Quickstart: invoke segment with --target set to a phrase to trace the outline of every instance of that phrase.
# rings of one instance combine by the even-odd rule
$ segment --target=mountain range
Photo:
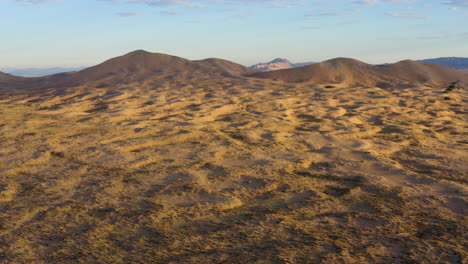
[[[405,84],[419,84],[442,85],[448,82],[453,81],[460,80],[464,82],[468,82],[468,75],[457,70],[444,66],[419,62],[408,60],[398,62],[393,64],[377,65],[371,65],[354,59],[344,58],[338,58],[302,67],[265,72],[254,73],[252,76],[259,78],[271,79],[294,83],[305,82],[319,84],[330,83],[343,84],[346,86],[355,86],[359,85],[384,87],[389,86]]]
[[[316,62],[293,63],[286,59],[282,58],[277,58],[267,63],[260,63],[250,66],[250,68],[255,70],[264,72],[269,71],[301,67],[313,64]],[[456,57],[440,57],[442,58],[427,59],[421,60],[417,60],[418,62],[435,64],[457,69],[464,71],[468,71],[468,58]]]
[[[65,73],[79,71],[87,68],[85,67],[68,68],[56,67],[51,68],[4,68],[0,70],[4,72],[15,76],[28,77],[41,77],[61,73]],[[269,62],[256,64],[249,67],[251,69],[262,72],[285,69],[296,68],[310,65],[317,62],[312,62],[294,63],[284,58],[277,58]],[[460,71],[468,72],[468,58],[456,57],[442,57],[440,58],[417,60],[418,62],[435,64],[457,69],[462,70]]]
[[[458,80],[468,83],[468,74],[459,71],[448,67],[408,60],[386,65],[372,65],[354,59],[344,58],[338,58],[301,67],[262,72],[257,71],[239,64],[221,59],[212,58],[201,60],[191,60],[169,55],[138,50],[115,58],[110,59],[100,64],[79,71],[55,74],[43,77],[28,78],[15,76],[4,73],[0,74],[0,89],[7,89],[11,92],[13,88],[27,89],[33,87],[35,91],[52,88],[65,89],[69,87],[84,85],[91,87],[102,87],[139,82],[178,80],[204,80],[216,78],[253,78],[268,79],[293,83],[302,82],[325,85],[329,84],[347,86],[374,86],[383,87],[413,84],[438,85],[445,85]],[[286,63],[278,60],[277,63]]]
[[[77,71],[84,69],[85,67],[64,68],[62,67],[52,67],[50,68],[5,68],[1,69],[2,71],[16,76],[27,77],[40,77],[59,73]]]
[[[421,60],[417,60],[420,62],[427,63],[436,64],[453,68],[457,69],[468,70],[468,58],[456,57],[443,57],[439,58],[427,59]]]

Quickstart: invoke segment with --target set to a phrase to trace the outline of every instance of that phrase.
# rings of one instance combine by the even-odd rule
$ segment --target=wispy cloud
[[[193,3],[191,2],[193,1],[177,0],[133,0],[132,2],[136,3],[140,3],[145,4],[151,6],[158,6],[162,7],[171,6],[179,6],[192,7],[196,7],[197,5]]]
[[[419,36],[418,38],[421,39],[431,40],[440,39],[445,39],[464,38],[468,38],[468,32],[454,33],[456,32],[448,32],[444,31],[442,32],[436,32],[431,34]]]
[[[317,30],[321,28],[318,26],[304,26],[302,27],[301,28],[301,29],[306,30]]]
[[[352,4],[362,5],[370,7],[381,3],[392,3],[396,4],[409,3],[413,1],[409,0],[359,0],[357,1],[353,1]]]
[[[178,11],[161,11],[160,13],[161,15],[170,16],[174,16],[181,15],[182,13]]]
[[[386,12],[385,14],[392,17],[397,18],[415,19],[425,19],[429,18],[428,16],[424,16],[419,14],[413,13],[409,13],[391,12]]]
[[[251,4],[256,3],[265,5],[266,7],[285,8],[292,6],[299,5],[305,5],[306,0],[99,0],[101,1],[105,1],[117,3],[126,3],[124,2],[143,4],[150,6],[157,7],[161,7],[176,6],[194,8],[201,7],[205,7],[211,4],[218,4],[243,5]],[[48,1],[46,0],[23,0],[26,1]]]
[[[136,12],[120,12],[116,13],[118,16],[125,17],[139,16],[143,14],[142,13]]]
[[[356,1],[352,2],[352,4],[363,5],[368,6],[372,6],[376,5],[379,1],[380,0],[359,0],[361,1]]]
[[[305,17],[333,17],[344,16],[347,14],[340,12],[323,12],[325,13],[309,14],[305,15]]]
[[[346,21],[342,21],[337,24],[342,25],[349,25],[361,23],[360,22],[359,20],[344,20]]]
[[[52,2],[59,1],[57,0],[17,0],[15,1],[20,3],[27,4],[40,4]]]
[[[468,0],[448,0],[450,1],[445,1],[444,4],[449,5],[456,7],[461,7],[468,8]]]
[[[225,9],[221,11],[225,12],[229,12],[233,13],[233,17],[238,18],[243,18],[248,17],[257,16],[257,14],[254,10],[243,8],[233,8],[229,9]]]

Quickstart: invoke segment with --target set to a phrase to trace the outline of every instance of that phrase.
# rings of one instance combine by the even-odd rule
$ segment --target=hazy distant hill
[[[16,76],[27,77],[40,77],[59,73],[77,71],[84,69],[84,67],[74,68],[67,68],[55,67],[53,68],[12,68],[4,69],[5,72]]]
[[[422,60],[418,60],[418,62],[429,63],[436,64],[440,65],[457,69],[468,69],[468,58],[456,57],[443,57],[439,58],[427,59]]]
[[[275,70],[286,69],[305,66],[308,65],[312,64],[315,62],[296,63],[292,63],[288,60],[283,58],[278,58],[266,63],[259,63],[251,66],[250,68],[258,71],[262,71],[262,72]]]
[[[337,58],[303,67],[265,72],[256,73],[250,76],[260,78],[275,79],[293,83],[304,82],[309,82],[319,84],[334,83],[338,83],[349,86],[359,85],[372,86],[385,86],[403,84],[428,84],[443,85],[458,80],[468,83],[468,75],[454,69],[439,65],[434,64],[430,64],[407,60],[391,64],[374,66],[354,59],[344,58]]]

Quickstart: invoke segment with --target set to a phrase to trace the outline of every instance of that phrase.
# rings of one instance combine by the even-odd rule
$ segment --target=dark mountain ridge
[[[418,60],[418,62],[436,64],[457,69],[468,69],[468,58],[458,57],[439,57],[441,58],[426,59],[422,60]]]

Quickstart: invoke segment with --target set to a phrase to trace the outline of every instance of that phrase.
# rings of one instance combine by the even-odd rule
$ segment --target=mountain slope
[[[418,62],[436,64],[457,69],[468,69],[468,58],[456,57],[439,57],[441,58],[426,59],[422,60],[418,60]]]
[[[2,72],[0,72],[0,80],[15,79],[20,77],[18,77],[14,76],[10,74]]]
[[[345,58],[338,58],[303,67],[267,72],[251,74],[252,77],[272,79],[295,83],[302,82],[309,82],[318,84],[337,83],[349,86],[359,85],[372,86],[384,86],[400,84],[415,84],[422,83],[426,84],[443,85],[451,82],[457,80],[468,82],[468,75],[454,69],[438,65],[428,64],[412,61],[404,61],[392,64],[376,66],[364,63],[357,60]]]
[[[359,84],[370,85],[377,83],[380,77],[384,77],[377,73],[371,65],[353,59],[345,58],[338,58],[311,65],[297,68],[267,72],[253,74],[252,77],[275,79],[295,83],[302,82],[325,83],[345,83],[349,85]]]
[[[72,75],[70,79],[76,79],[84,81],[93,81],[105,79],[116,79],[114,78],[131,80],[142,79],[150,75],[181,71],[196,70],[196,67],[188,60],[174,56],[148,52],[141,50],[137,50],[121,56],[113,58],[95,66],[84,69]]]
[[[468,81],[468,75],[461,73],[454,69],[447,67],[439,65],[426,63],[417,62],[417,61],[406,60],[391,64],[378,66],[380,72],[398,79],[403,80],[410,83],[416,83],[443,84],[452,82],[458,80],[464,81],[464,82]]]
[[[230,77],[243,75],[244,74],[253,73],[253,71],[241,65],[231,62],[219,59],[209,59],[196,61],[192,61],[175,56],[157,53],[153,53],[142,50],[137,50],[115,58],[110,59],[100,64],[69,75],[63,78],[57,78],[59,84],[68,85],[90,82],[98,82],[107,84],[126,83],[137,81],[142,81],[154,78],[174,77],[181,78],[197,78]]]
[[[30,79],[32,78],[24,78],[1,72],[0,73],[0,91],[5,89],[18,88],[33,82],[34,81]]]
[[[239,64],[229,61],[221,59],[213,58],[203,59],[205,60],[191,61],[201,67],[202,67],[206,70],[210,71],[214,73],[229,77],[236,76],[240,76],[255,73],[256,71]]]

